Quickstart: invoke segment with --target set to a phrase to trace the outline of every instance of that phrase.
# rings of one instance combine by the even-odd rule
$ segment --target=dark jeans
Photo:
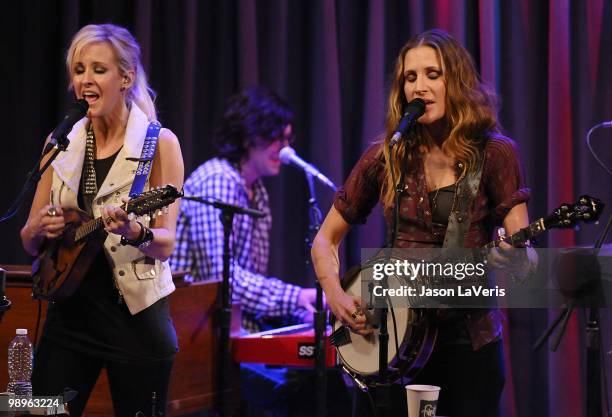
[[[477,351],[473,351],[470,345],[448,345],[436,348],[424,369],[410,384],[423,384],[440,386],[441,390],[438,402],[437,415],[452,417],[495,417],[499,415],[499,403],[505,380],[503,367],[502,342],[498,341],[487,345]],[[392,384],[390,396],[391,410],[389,417],[407,417],[406,391],[403,384]],[[374,415],[372,411],[372,404],[367,395],[360,391],[355,394],[354,411],[353,417],[370,417]],[[375,402],[378,394],[374,389],[372,393]]]
[[[142,411],[145,416],[151,416],[153,404],[152,393],[156,393],[155,407],[157,416],[165,415],[168,388],[171,369],[174,358],[159,361],[143,363],[117,363],[109,362],[75,351],[65,348],[43,338],[36,351],[32,379],[33,395],[59,395],[68,387],[78,392],[75,398],[69,402],[70,417],[76,417],[81,416],[91,392],[103,366],[106,367],[112,397],[115,416],[122,417],[134,417],[138,411]]]

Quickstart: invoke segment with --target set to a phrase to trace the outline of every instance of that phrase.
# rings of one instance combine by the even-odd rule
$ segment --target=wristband
[[[125,236],[121,236],[120,245],[124,246],[128,245],[132,246],[137,247],[141,244],[145,236],[145,227],[141,222],[137,221],[141,228],[138,236],[136,239],[132,240],[127,239]]]
[[[143,226],[144,234],[139,245],[138,244],[138,249],[142,250],[148,247],[153,243],[154,237],[152,230],[147,227]]]

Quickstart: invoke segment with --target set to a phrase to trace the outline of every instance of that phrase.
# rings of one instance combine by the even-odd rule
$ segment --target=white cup
[[[406,385],[407,399],[408,417],[435,417],[436,415],[437,404],[439,395],[440,387],[431,385]]]

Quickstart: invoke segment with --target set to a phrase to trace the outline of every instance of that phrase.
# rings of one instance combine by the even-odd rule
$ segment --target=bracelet
[[[133,240],[128,240],[125,236],[121,236],[120,245],[124,246],[128,245],[132,246],[137,247],[141,244],[145,236],[145,227],[141,222],[137,221],[141,228],[140,232],[137,238]]]
[[[139,244],[137,249],[142,250],[146,248],[152,244],[154,239],[154,235],[151,229],[147,227],[143,227],[144,231],[144,235],[142,239],[140,244]]]

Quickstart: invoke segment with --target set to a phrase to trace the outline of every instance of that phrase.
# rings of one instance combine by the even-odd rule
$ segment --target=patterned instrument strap
[[[460,180],[456,191],[457,207],[450,213],[443,248],[459,248],[464,247],[464,241],[471,223],[471,216],[470,209],[477,195],[483,169],[483,157],[479,162],[477,170],[468,172],[463,180]]]
[[[142,193],[145,184],[150,173],[158,141],[159,134],[162,127],[160,123],[156,121],[151,121],[147,131],[140,158],[129,158],[127,159],[139,162],[131,189],[129,195],[130,198],[134,198]]]

